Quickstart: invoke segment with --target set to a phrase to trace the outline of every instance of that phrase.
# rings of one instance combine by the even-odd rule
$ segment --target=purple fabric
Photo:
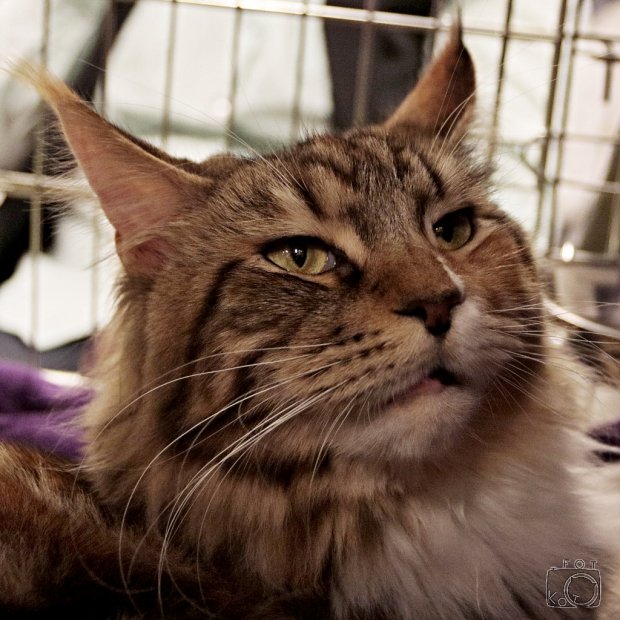
[[[27,366],[4,361],[0,361],[0,441],[9,441],[29,444],[74,460],[81,458],[83,449],[82,431],[76,422],[80,413],[91,397],[91,392],[87,389],[62,387],[46,381],[36,369]]]

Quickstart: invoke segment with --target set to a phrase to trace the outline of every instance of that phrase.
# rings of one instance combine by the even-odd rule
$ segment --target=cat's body
[[[120,599],[124,588],[148,589],[136,603],[152,617],[160,604],[166,617],[190,617],[206,607],[230,618],[298,618],[455,620],[596,617],[593,605],[564,610],[548,606],[545,572],[565,560],[596,560],[606,579],[611,579],[615,545],[596,506],[610,491],[595,484],[596,472],[585,436],[581,372],[548,343],[536,269],[521,230],[489,200],[488,175],[462,143],[474,87],[472,63],[456,35],[413,92],[385,125],[314,139],[275,156],[244,160],[224,156],[200,165],[173,160],[108,125],[56,83],[44,77],[38,84],[59,115],[68,139],[116,231],[118,251],[125,268],[118,313],[99,346],[98,394],[85,416],[89,437],[84,476],[96,499],[88,518],[121,559],[99,558]],[[13,602],[2,590],[17,590],[18,577],[4,584],[0,574],[0,602],[27,609],[27,597]],[[0,485],[7,484],[19,458],[11,450]],[[69,502],[89,504],[88,491],[77,489]],[[87,574],[97,573],[97,558],[89,558]],[[18,502],[6,506],[15,524]],[[9,529],[0,544],[11,546]]]

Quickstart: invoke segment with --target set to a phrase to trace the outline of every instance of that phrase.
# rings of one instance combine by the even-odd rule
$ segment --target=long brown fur
[[[244,158],[222,156],[197,164],[167,156],[102,119],[55,79],[25,67],[17,72],[35,85],[57,113],[68,141],[115,230],[123,267],[117,314],[98,344],[97,395],[84,416],[89,448],[77,484],[69,466],[13,446],[0,450],[0,555],[9,569],[0,573],[0,605],[23,616],[60,610],[72,617],[201,617],[209,612],[224,618],[451,619],[562,618],[566,612],[546,606],[545,570],[567,557],[598,560],[605,579],[612,578],[612,545],[597,521],[596,498],[607,491],[597,488],[584,431],[582,371],[564,354],[550,348],[536,267],[523,230],[492,202],[488,170],[477,162],[466,137],[475,95],[474,66],[457,30],[411,94],[385,124],[311,139],[276,154]],[[273,242],[294,237],[318,239],[335,253],[337,267],[320,275],[292,274],[268,259]],[[437,245],[435,228],[446,215],[459,211],[472,222],[472,237],[461,247],[448,250]],[[576,608],[570,618],[593,618],[597,609]]]

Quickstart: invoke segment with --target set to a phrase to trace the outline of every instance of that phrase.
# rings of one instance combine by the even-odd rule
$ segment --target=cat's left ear
[[[388,129],[411,129],[445,137],[461,135],[466,131],[473,115],[475,99],[475,72],[473,62],[469,53],[462,41],[462,28],[459,20],[452,29],[449,41],[436,58],[432,60],[413,89],[384,125]]]
[[[103,118],[67,86],[44,71],[29,65],[20,65],[14,69],[14,74],[33,85],[58,116],[66,139],[115,231],[117,252],[128,275],[154,275],[171,249],[166,243],[161,232],[199,192],[204,192],[211,184],[210,180],[182,169],[156,149],[131,139],[121,130]]]

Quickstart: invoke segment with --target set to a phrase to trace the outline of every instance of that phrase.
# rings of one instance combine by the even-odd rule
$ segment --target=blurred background
[[[199,159],[224,150],[268,151],[309,134],[384,119],[416,81],[421,68],[444,38],[457,11],[453,3],[436,0],[205,0],[0,0],[0,59],[30,59],[49,67],[116,123],[178,155]],[[478,67],[479,119],[475,134],[482,156],[496,161],[496,200],[528,229],[542,260],[554,315],[591,339],[619,340],[620,331],[620,0],[461,0],[464,37]],[[47,113],[34,93],[0,72],[0,357],[63,370],[76,370],[89,337],[110,317],[117,269],[110,228],[68,169]],[[62,193],[71,199],[59,209],[56,198]]]

